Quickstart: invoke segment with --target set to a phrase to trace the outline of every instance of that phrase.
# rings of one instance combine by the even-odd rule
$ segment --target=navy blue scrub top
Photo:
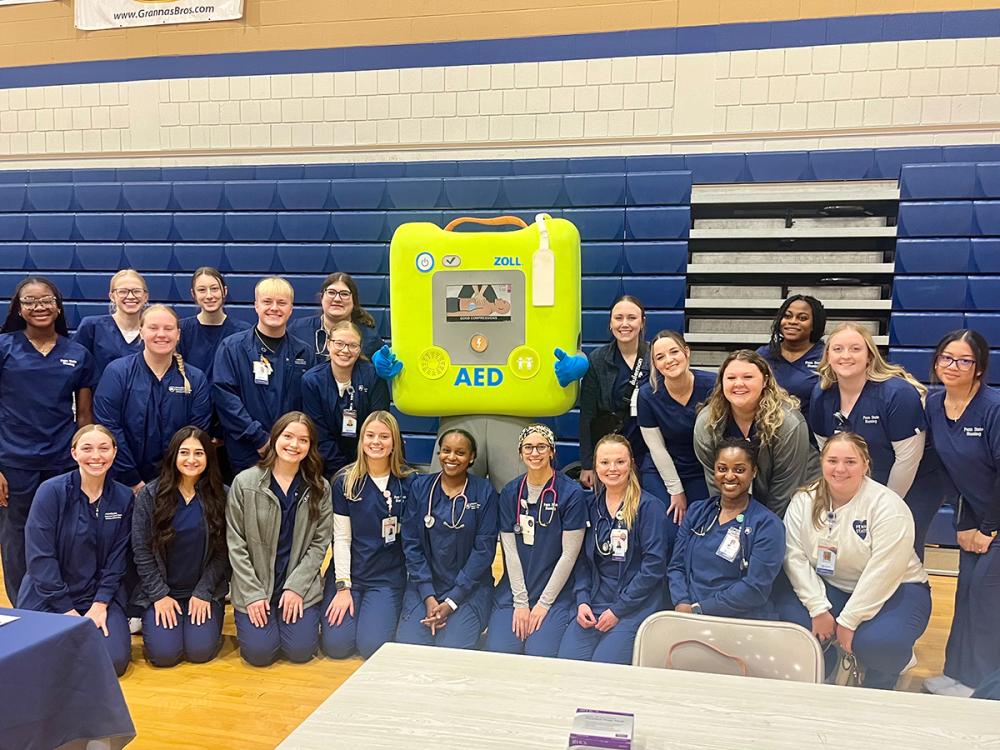
[[[0,335],[0,465],[27,470],[65,470],[75,465],[69,453],[71,440],[77,428],[73,410],[75,394],[82,389],[95,387],[97,379],[93,357],[84,347],[60,335],[48,355],[41,355],[28,340],[23,330]]]
[[[840,419],[835,416],[840,410],[840,393],[836,383],[822,391],[817,384],[812,397],[808,422],[812,431],[822,437],[831,437],[835,432],[852,431],[866,440],[871,457],[871,476],[876,481],[885,485],[895,460],[892,442],[904,440],[925,431],[927,427],[922,403],[915,387],[900,377],[893,377],[883,382],[867,381],[850,414]]]
[[[317,361],[329,361],[328,338],[322,323],[323,312],[321,314],[293,320],[289,325],[288,330],[290,334],[307,343],[313,349]],[[370,360],[374,353],[383,346],[383,341],[374,328],[355,322],[362,335],[362,354]]]
[[[332,493],[333,513],[349,517],[351,524],[351,577],[352,587],[359,589],[382,587],[404,589],[406,582],[406,572],[401,533],[397,533],[395,541],[387,544],[382,535],[382,521],[394,515],[400,525],[404,508],[410,500],[411,477],[389,477],[385,492],[390,493],[387,499],[371,477],[366,477],[357,499],[348,500],[344,492],[344,478],[341,474],[334,480]]]
[[[84,316],[71,339],[91,352],[94,358],[95,375],[98,379],[110,362],[122,357],[139,352],[143,349],[142,337],[138,336],[130,343],[126,341],[112,315]]]
[[[943,389],[929,394],[927,398],[927,417],[935,449],[962,498],[963,504],[962,516],[956,520],[959,531],[975,527],[987,535],[1000,528],[1000,391],[983,384],[957,421],[946,418],[943,401],[945,394]]]
[[[300,475],[296,474],[289,487],[287,493],[283,492],[276,479],[272,476],[270,486],[279,503],[281,516],[275,562],[275,569],[274,586],[272,594],[272,603],[278,601],[284,589],[284,583],[288,573],[300,483]]]
[[[769,364],[776,382],[792,395],[799,399],[801,413],[808,418],[810,401],[813,391],[819,380],[818,368],[824,352],[825,344],[821,341],[816,343],[804,354],[792,363],[779,353],[774,357],[768,344],[756,350]]]
[[[201,370],[210,378],[216,350],[223,339],[233,334],[251,328],[251,323],[228,315],[221,325],[203,325],[195,315],[180,321],[180,339],[177,349],[186,363],[194,366]]]
[[[177,496],[177,506],[172,522],[175,534],[166,552],[165,561],[167,575],[166,580],[171,596],[176,599],[189,599],[196,586],[202,573],[206,544],[206,530],[203,509],[200,497],[196,494],[190,502],[186,503],[178,491]]]
[[[698,404],[706,402],[716,382],[716,374],[700,370],[692,370],[694,377],[694,389],[687,404],[680,404],[669,394],[665,385],[661,381],[655,393],[647,381],[640,389],[638,403],[638,423],[640,427],[659,429],[679,477],[683,481],[704,479],[704,470],[694,451],[694,427]]]
[[[610,607],[616,602],[619,596],[619,581],[625,562],[614,560],[613,554],[602,554],[599,550],[594,556],[598,581],[598,591],[591,604],[592,611],[597,614]],[[594,530],[596,543],[600,549],[610,549],[611,529],[625,528],[624,522],[610,516],[602,496],[596,501],[597,521]],[[635,529],[629,530],[628,545],[637,544]]]
[[[628,439],[631,445],[634,459],[637,465],[648,452],[639,430],[639,424],[636,417],[631,416],[631,402],[626,404],[625,400],[626,394],[630,393],[630,384],[633,372],[624,359],[618,346],[612,342],[614,364],[616,368],[614,385],[612,391],[612,403],[619,407],[625,403],[625,419],[622,429],[622,435]],[[648,382],[650,365],[648,354],[641,363],[636,384],[637,389],[641,384]]]

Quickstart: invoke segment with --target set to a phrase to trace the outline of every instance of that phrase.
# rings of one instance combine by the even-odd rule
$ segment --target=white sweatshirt
[[[798,597],[812,618],[832,608],[825,591],[824,580],[851,596],[836,621],[843,626],[854,631],[862,623],[873,618],[902,583],[927,582],[927,575],[913,549],[914,525],[910,510],[895,492],[867,477],[857,495],[850,501],[836,510],[830,534],[824,510],[822,528],[817,529],[812,520],[812,494],[798,491],[792,498],[785,516],[786,540],[785,571]],[[821,576],[817,572],[818,547],[820,543],[837,547],[834,574]]]

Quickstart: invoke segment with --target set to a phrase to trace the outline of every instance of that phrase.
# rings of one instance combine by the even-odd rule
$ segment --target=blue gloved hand
[[[553,351],[556,358],[554,368],[557,379],[561,387],[566,387],[582,378],[586,373],[589,367],[589,360],[584,354],[569,355],[559,347]]]
[[[403,363],[398,360],[388,345],[383,345],[372,357],[372,362],[378,376],[387,381],[390,381],[399,374],[403,367]]]

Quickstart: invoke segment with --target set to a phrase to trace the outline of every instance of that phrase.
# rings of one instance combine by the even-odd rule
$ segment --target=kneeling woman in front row
[[[870,461],[867,443],[855,433],[841,432],[829,437],[821,451],[821,479],[793,497],[786,515],[786,553],[784,569],[795,592],[776,596],[780,618],[808,627],[822,642],[836,641],[844,651],[855,654],[865,671],[864,683],[867,687],[892,689],[911,657],[913,646],[928,624],[932,601],[926,572],[913,550],[914,526],[912,514],[898,494],[869,478]]]
[[[396,639],[404,643],[462,648],[474,648],[489,618],[493,585],[491,569],[495,555],[498,529],[496,493],[488,480],[468,474],[478,448],[472,435],[462,429],[451,429],[442,433],[438,441],[438,456],[442,472],[418,477],[412,483],[411,500],[405,505],[402,530],[408,577]]]
[[[109,472],[115,459],[116,445],[110,431],[100,425],[89,425],[78,430],[71,440],[71,455],[80,468],[42,482],[37,491],[26,524],[26,549],[27,573],[22,581],[16,603],[17,608],[87,617],[101,630],[116,673],[121,677],[130,662],[130,635],[125,613],[126,597],[122,581],[125,573],[132,518],[132,489],[110,479]]]
[[[630,664],[636,632],[645,618],[663,607],[664,582],[669,554],[666,517],[662,501],[641,489],[628,441],[620,435],[610,434],[599,441],[595,449],[594,462],[600,490],[591,497],[588,510],[589,528],[574,573],[574,587],[577,605],[577,618],[566,630],[558,655],[563,658]]]
[[[143,640],[146,657],[156,667],[170,667],[184,660],[199,663],[212,660],[220,648],[224,600],[228,587],[228,561],[225,518],[226,490],[221,479],[214,446],[209,434],[194,426],[186,426],[177,431],[171,440],[163,459],[159,477],[143,487],[136,500],[133,521],[132,544],[136,567],[141,580],[133,595],[133,605],[143,611]]]
[[[726,437],[721,440],[715,451],[714,480],[722,497],[703,500],[690,506],[679,530],[668,571],[671,598],[677,611],[718,616],[755,619],[774,619],[774,611],[769,600],[773,583],[781,570],[785,551],[785,532],[783,523],[776,515],[751,497],[751,488],[756,472],[756,457],[753,445],[745,439]]]
[[[567,626],[574,618],[574,598],[570,578],[585,535],[586,503],[580,485],[554,469],[555,437],[551,429],[541,423],[526,426],[520,435],[518,451],[528,471],[505,486],[500,495],[499,517],[505,572],[494,593],[493,609],[487,633],[486,648],[493,651],[555,657]]]
[[[259,464],[236,475],[226,506],[227,540],[232,571],[231,594],[242,657],[253,666],[267,666],[282,656],[293,662],[308,662],[316,652],[319,642],[322,590],[321,567],[332,538],[332,512],[329,487],[317,449],[316,429],[307,415],[294,410],[279,418],[272,428],[265,455]]]
[[[344,658],[356,651],[366,659],[395,636],[406,579],[406,569],[400,533],[400,518],[407,503],[414,502],[411,487],[414,471],[404,463],[402,440],[397,420],[387,411],[375,411],[367,417],[360,430],[360,451],[357,459],[337,474],[333,480],[334,558],[325,578],[322,630],[322,650],[332,658]]]

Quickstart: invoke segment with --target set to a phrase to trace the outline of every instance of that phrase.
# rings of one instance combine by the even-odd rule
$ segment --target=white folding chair
[[[653,614],[644,621],[637,632],[633,653],[633,665],[725,674],[729,674],[817,683],[823,683],[824,665],[822,648],[811,632],[794,623],[726,618],[665,611]]]

